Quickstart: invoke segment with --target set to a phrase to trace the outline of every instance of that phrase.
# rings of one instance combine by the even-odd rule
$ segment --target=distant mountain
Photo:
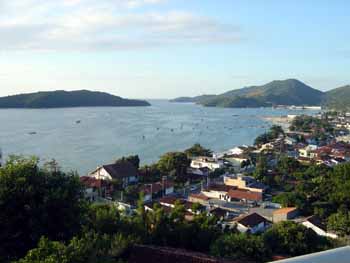
[[[196,97],[195,102],[204,106],[219,107],[231,107],[235,108],[250,107],[267,107],[275,105],[294,105],[298,106],[321,105],[324,97],[324,93],[311,87],[296,79],[289,79],[285,80],[276,80],[261,86],[253,86],[229,91],[220,95],[212,96],[203,99]]]
[[[130,106],[150,106],[149,102],[142,100],[134,100],[126,99],[106,93],[100,92],[95,92],[84,90],[74,91],[70,92],[64,91],[40,92],[27,94],[23,94],[5,97],[0,98],[0,108],[53,108],[76,107],[94,107],[109,106],[113,107]]]
[[[340,87],[326,92],[324,97],[323,104],[326,108],[337,110],[350,110],[350,84],[346,86]]]
[[[189,103],[197,103],[203,101],[205,101],[212,98],[216,96],[217,95],[199,95],[201,96],[191,97],[180,97],[170,100],[170,102],[174,102]]]

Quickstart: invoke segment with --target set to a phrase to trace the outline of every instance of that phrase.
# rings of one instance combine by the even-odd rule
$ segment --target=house
[[[207,205],[209,200],[211,199],[202,193],[198,193],[200,194],[190,194],[188,198],[188,202],[189,201],[193,203],[198,203],[203,205]]]
[[[245,145],[241,146],[240,146],[232,148],[233,149],[228,150],[226,154],[229,155],[241,155],[247,151],[248,150],[248,146],[243,146]]]
[[[95,201],[100,197],[110,197],[113,191],[113,188],[112,183],[111,185],[109,181],[102,180],[87,176],[82,176],[79,178],[81,183],[85,186],[85,198],[90,201],[94,202]]]
[[[149,202],[144,205],[145,209],[145,211],[154,211],[154,205],[157,204],[158,204],[158,208],[159,206],[166,214],[170,215],[174,207],[175,206],[172,206],[161,204],[157,202]],[[191,212],[190,212],[186,210],[185,213],[185,219],[188,221],[192,221],[194,217],[195,213]]]
[[[273,222],[276,223],[282,221],[290,220],[293,219],[298,216],[298,209],[295,207],[285,207],[287,208],[282,208],[278,209],[273,212]]]
[[[259,149],[260,152],[265,151],[267,151],[275,149],[275,145],[274,144],[269,142],[269,143],[262,144]]]
[[[305,158],[309,158],[311,159],[315,157],[316,157],[316,155],[315,151],[317,150],[317,146],[309,145],[304,148],[300,149],[299,150],[299,157]]]
[[[267,188],[267,186],[261,183],[260,183],[254,178],[250,176],[244,176],[240,174],[234,174],[232,175],[225,175],[224,178],[224,184],[229,186],[233,186],[238,188],[247,190],[255,192],[259,192],[263,193]]]
[[[231,212],[230,211],[219,207],[216,207],[211,210],[210,209],[209,215],[210,215],[214,216],[220,220],[224,220],[228,219],[231,215]]]
[[[253,192],[248,190],[242,189],[230,189],[227,194],[229,202],[230,201],[239,201],[247,203],[256,203],[261,202],[263,201],[263,197],[262,192]]]
[[[130,185],[128,184],[136,183],[138,180],[138,170],[131,162],[124,160],[123,161],[119,161],[113,164],[105,165],[99,167],[94,171],[92,172],[87,176],[97,178],[95,179],[107,180],[112,181],[110,180],[116,179],[121,181],[124,187]]]
[[[187,172],[187,175],[199,177],[205,177],[209,176],[210,170],[208,167],[199,168],[195,168],[189,167],[186,172]]]
[[[242,233],[250,233],[254,234],[264,232],[271,224],[269,221],[262,216],[257,213],[251,213],[253,214],[244,215],[236,218],[232,221],[237,225],[237,230]]]
[[[157,204],[163,209],[165,213],[171,213],[172,209],[175,207],[176,203],[179,203],[185,207],[185,219],[189,221],[193,220],[194,216],[204,211],[205,211],[205,207],[201,205],[199,206],[197,211],[193,211],[194,205],[195,203],[187,201],[188,200],[182,199],[177,199],[176,197],[172,196],[168,196],[160,199],[156,202],[150,202],[144,205],[146,211],[153,211],[155,203],[156,204]]]
[[[338,238],[337,234],[329,232],[328,232],[325,223],[324,225],[318,216],[317,218],[316,214],[305,219],[302,223],[304,226],[311,229],[319,235],[322,236],[333,238],[333,239]]]
[[[236,155],[230,154],[232,155],[227,155],[224,157],[225,161],[226,161],[234,168],[238,170],[240,170],[242,166],[243,163],[248,163],[249,159],[246,156],[242,155]]]
[[[210,157],[197,157],[193,159],[192,159],[190,167],[193,168],[197,168],[197,169],[206,167],[213,171],[217,169],[220,169],[224,167],[224,164],[222,160],[218,160]]]
[[[212,198],[217,199],[224,200],[228,201],[229,197],[228,199],[227,193],[228,193],[230,189],[234,189],[235,187],[224,185],[217,184],[215,185],[211,185],[206,189],[202,190],[202,192],[200,192],[209,198]]]
[[[162,182],[158,182],[149,184],[145,184],[140,188],[140,192],[143,192],[144,196],[144,202],[152,201],[153,198],[171,195],[172,194],[174,193],[174,183],[171,181],[166,181]]]
[[[297,143],[297,140],[294,138],[287,136],[284,138],[284,143],[288,145],[293,145]]]

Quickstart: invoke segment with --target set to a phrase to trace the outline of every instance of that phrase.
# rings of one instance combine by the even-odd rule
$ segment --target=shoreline
[[[283,127],[284,128],[288,128],[293,119],[293,117],[283,116],[262,116],[261,119],[269,122],[275,125],[279,125]]]

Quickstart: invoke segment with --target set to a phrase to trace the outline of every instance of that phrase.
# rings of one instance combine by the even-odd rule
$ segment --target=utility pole
[[[163,198],[165,194],[166,196],[166,186],[167,176],[163,176],[162,179],[162,196]]]
[[[153,185],[151,182],[150,186],[151,192],[151,201],[153,201]]]

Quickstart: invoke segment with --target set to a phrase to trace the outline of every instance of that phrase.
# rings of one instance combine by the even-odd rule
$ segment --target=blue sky
[[[248,0],[67,0],[0,0],[0,96],[43,90],[68,90],[87,89],[104,91],[129,98],[169,98],[185,95],[213,94],[246,86],[263,84],[275,79],[297,78],[318,89],[326,90],[350,83],[350,46],[350,30],[349,1],[304,0],[300,1]]]

